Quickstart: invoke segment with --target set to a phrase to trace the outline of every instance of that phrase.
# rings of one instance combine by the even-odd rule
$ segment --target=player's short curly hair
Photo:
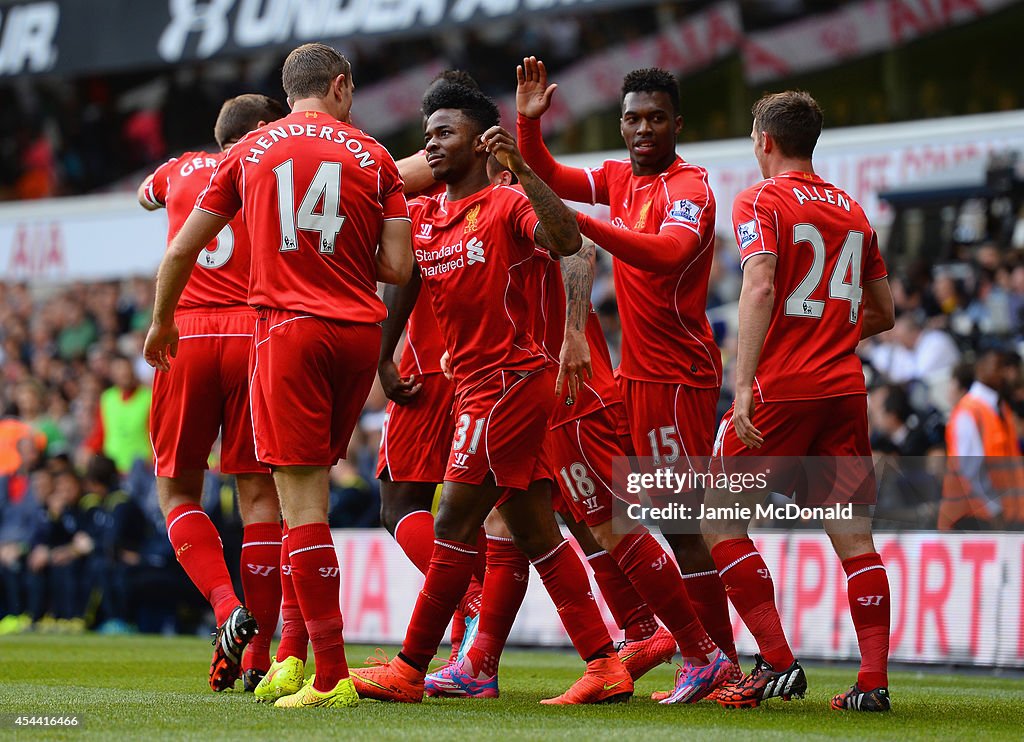
[[[431,81],[428,85],[421,100],[421,111],[425,119],[427,117],[426,110],[427,99],[436,87],[444,83],[449,83],[461,85],[473,89],[479,89],[479,85],[476,81],[469,73],[462,70],[454,69],[447,69],[438,73]]]
[[[427,118],[439,109],[453,109],[460,110],[468,118],[478,125],[481,132],[500,124],[500,114],[496,104],[479,89],[448,81],[440,81],[428,91],[423,100],[423,113]]]
[[[333,48],[321,43],[309,43],[296,48],[287,56],[282,69],[282,86],[290,101],[313,97],[321,98],[327,95],[332,81],[342,74],[351,77],[351,65],[344,55]]]
[[[244,94],[224,101],[213,130],[218,145],[223,149],[227,144],[235,142],[257,127],[260,121],[269,122],[277,120],[285,115],[285,109],[279,101],[264,95],[256,94]]]
[[[819,105],[811,95],[803,91],[792,90],[779,93],[767,94],[757,101],[752,108],[756,132],[769,134],[784,154],[790,157],[810,159],[812,155],[823,126],[823,113]]]
[[[680,101],[678,81],[672,73],[660,68],[645,68],[631,71],[624,77],[622,87],[622,102],[627,94],[641,92],[662,92],[669,96],[675,116],[680,113]]]

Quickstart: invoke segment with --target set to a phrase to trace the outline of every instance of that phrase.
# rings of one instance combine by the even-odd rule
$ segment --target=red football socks
[[[434,548],[434,516],[428,511],[414,511],[401,518],[395,528],[394,538],[410,560],[422,573],[426,575]]]
[[[465,594],[473,572],[473,564],[477,556],[475,544],[465,544],[435,538],[433,554],[423,587],[418,598],[410,620],[402,650],[400,654],[407,663],[421,672],[425,671],[439,644],[458,604]]]
[[[274,522],[253,523],[244,527],[240,570],[245,604],[257,620],[259,632],[248,645],[241,666],[246,670],[252,668],[266,672],[270,665],[270,644],[277,627],[282,597],[282,586],[278,571],[282,538],[281,524]]]
[[[873,552],[863,554],[843,560],[842,564],[847,576],[847,587],[851,614],[856,631],[861,655],[861,666],[857,681],[858,686],[863,692],[882,687],[888,687],[887,669],[890,629],[890,589],[886,571],[879,554]]]
[[[684,587],[694,612],[711,639],[729,658],[733,663],[740,666],[734,640],[725,587],[716,570],[682,575]]]
[[[282,624],[281,639],[275,656],[279,661],[289,657],[296,657],[304,663],[307,658],[309,638],[295,592],[291,572],[291,563],[288,555],[289,547],[288,527],[286,521],[282,528],[282,545],[280,551],[281,587],[282,597],[281,614]]]
[[[642,530],[627,534],[612,551],[612,556],[636,589],[674,637],[684,658],[699,665],[705,664],[715,647],[693,611],[686,593],[681,576],[674,562],[649,532]]]
[[[590,584],[581,561],[567,541],[563,541],[553,549],[532,562],[542,581],[576,650],[585,661],[611,655],[614,651],[605,625],[590,590]]]
[[[288,533],[288,542],[292,581],[313,650],[316,667],[314,689],[321,692],[332,691],[339,681],[348,677],[348,668],[344,651],[342,614],[340,608],[340,570],[329,526],[325,523],[312,523],[291,527]]]
[[[220,625],[226,620],[233,609],[241,603],[237,597],[225,562],[222,543],[216,528],[202,508],[194,504],[183,504],[171,510],[167,517],[167,533],[177,559],[188,576],[214,609],[216,623]]]
[[[750,538],[724,540],[710,551],[730,599],[757,643],[762,656],[777,671],[784,671],[792,665],[794,657],[783,630],[780,617],[774,602],[774,586],[770,573]]]
[[[658,625],[654,615],[612,557],[607,551],[601,551],[586,558],[594,573],[595,579],[607,605],[617,625],[624,633],[624,639],[628,642],[647,639],[657,631]]]
[[[488,536],[487,570],[485,575],[483,604],[477,636],[466,656],[470,666],[467,670],[478,677],[491,677],[497,673],[501,654],[526,593],[529,577],[529,559],[514,545],[513,540]]]

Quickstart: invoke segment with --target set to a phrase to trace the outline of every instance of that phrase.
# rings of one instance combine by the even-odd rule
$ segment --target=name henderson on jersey
[[[301,136],[324,139],[339,144],[344,144],[346,149],[354,155],[362,169],[376,164],[369,152],[364,149],[360,141],[347,137],[344,132],[331,126],[312,124],[301,125],[292,123],[265,130],[260,137],[249,143],[249,153],[244,159],[255,164],[259,164],[261,156],[279,140]]]

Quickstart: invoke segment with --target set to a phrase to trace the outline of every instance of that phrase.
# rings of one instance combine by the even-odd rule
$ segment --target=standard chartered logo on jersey
[[[415,249],[416,259],[422,274],[427,277],[441,275],[464,267],[486,262],[485,249],[484,243],[475,236],[466,241],[460,241],[454,245],[442,247],[434,250],[428,250],[420,248]]]

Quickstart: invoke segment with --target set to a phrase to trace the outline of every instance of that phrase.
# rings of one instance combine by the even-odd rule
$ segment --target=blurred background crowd
[[[0,634],[24,631],[195,631],[210,628],[203,602],[174,559],[156,499],[147,417],[152,371],[139,356],[153,301],[152,275],[103,282],[39,285],[0,280]],[[950,412],[977,379],[994,388],[1011,411],[1015,438],[1024,439],[1024,384],[1020,352],[1024,345],[1024,220],[1021,193],[1012,189],[997,199],[958,199],[941,207],[951,227],[923,248],[909,250],[898,228],[884,244],[897,311],[896,327],[859,348],[868,384],[869,422],[881,487],[876,522],[881,529],[935,528],[939,522]],[[0,199],[29,199],[111,190],[132,190],[155,165],[185,149],[211,148],[211,125],[223,99],[247,91],[279,96],[280,49],[233,59],[103,75],[17,77],[0,82]],[[1023,91],[1020,77],[999,56],[1015,40],[1014,21],[1024,20],[1024,3],[977,22],[833,68],[781,81],[775,87],[804,87],[820,98],[830,127],[1019,108]],[[648,3],[621,10],[514,18],[408,42],[364,39],[347,46],[360,88],[434,59],[471,71],[487,92],[498,97],[511,91],[510,72],[525,49],[545,59],[554,73],[613,44],[642,38],[714,3]],[[749,134],[749,103],[761,90],[744,84],[741,62],[733,56],[683,80],[684,141],[703,141]],[[334,527],[377,526],[380,498],[374,474],[386,399],[375,384],[345,460],[332,469],[330,519]],[[735,340],[734,314],[741,279],[734,239],[719,234],[708,308],[726,367],[720,412],[731,404]],[[550,142],[557,153],[620,148],[614,106],[575,119]],[[219,476],[214,450],[204,500],[236,570],[242,532],[231,479]],[[804,0],[739,3],[745,29],[766,29],[840,5]],[[616,362],[620,331],[609,257],[601,254],[592,298]],[[383,139],[398,158],[417,149],[422,133],[412,124]],[[1022,522],[995,515],[959,524],[977,528],[1020,528]],[[968,59],[947,53],[951,46],[973,49]]]

